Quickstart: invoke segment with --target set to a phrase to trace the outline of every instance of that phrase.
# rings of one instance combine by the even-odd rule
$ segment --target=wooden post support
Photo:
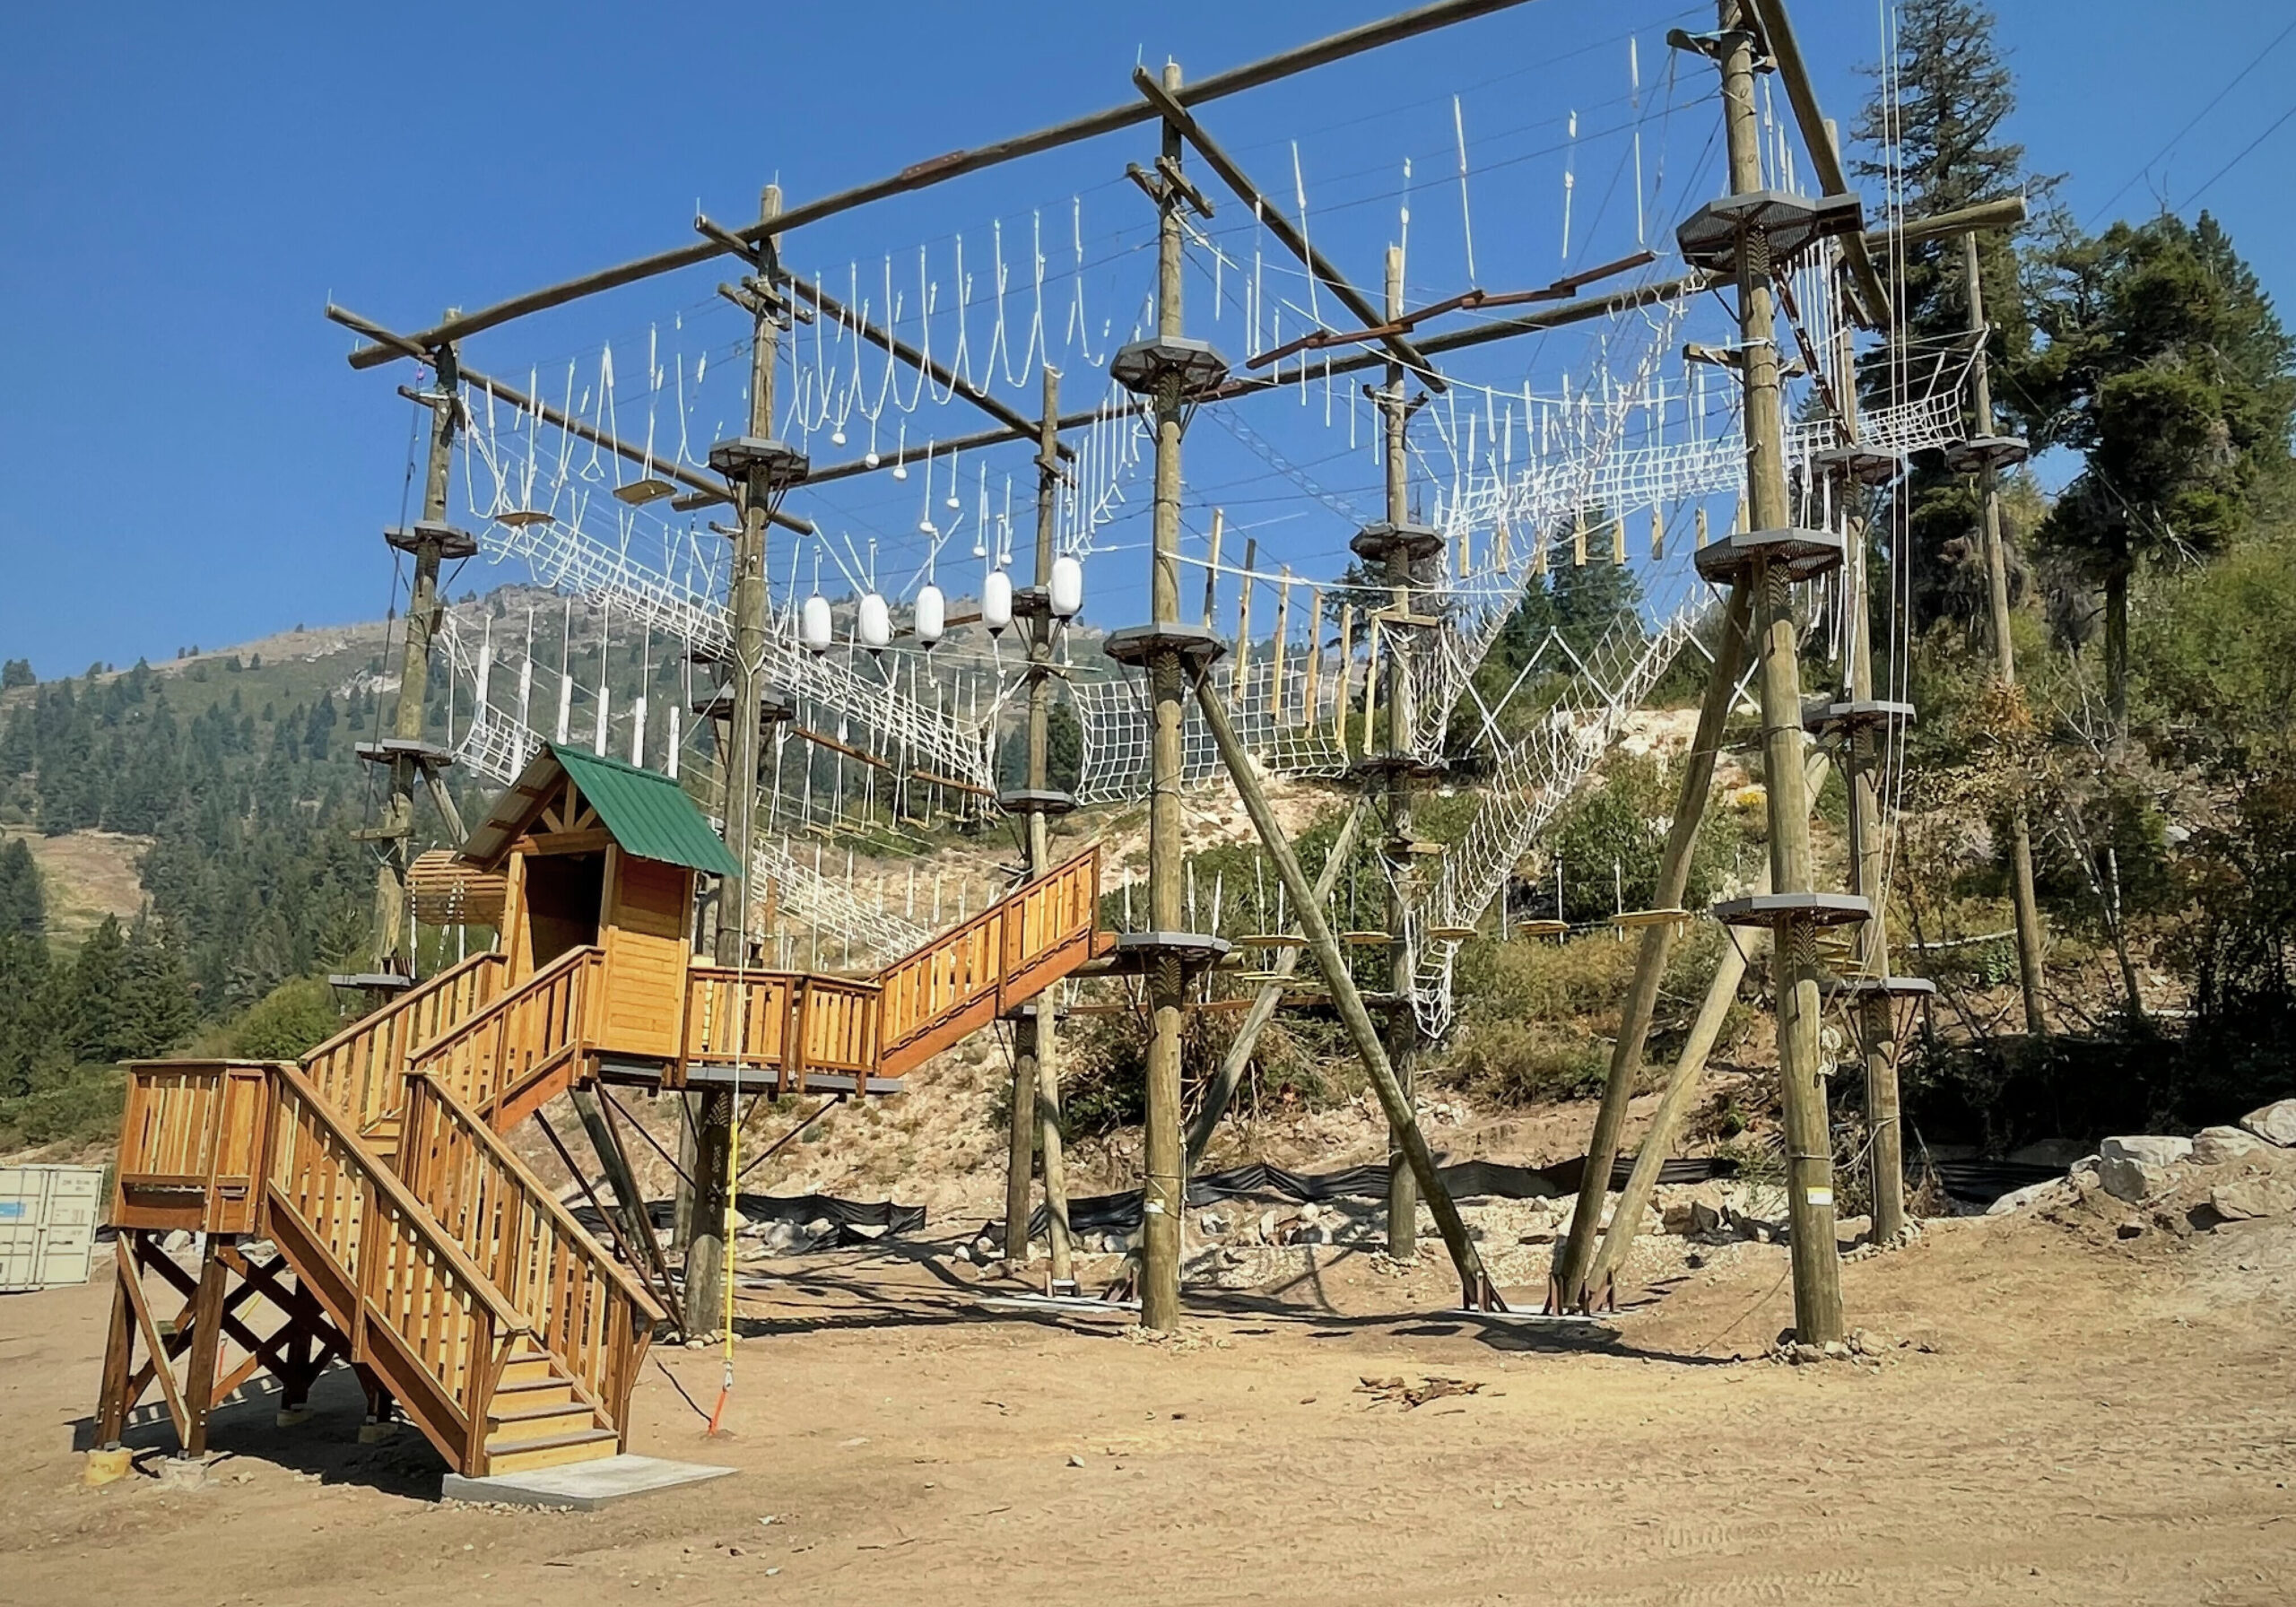
[[[1843,1334],[1831,1142],[1818,1040],[1821,1007],[1814,928],[1803,921],[1782,925],[1774,951],[1780,1088],[1785,1133],[1796,1337],[1803,1343],[1839,1342]],[[1779,564],[1755,566],[1757,654],[1772,882],[1780,896],[1813,890],[1802,754],[1803,735],[1797,637],[1788,575]],[[1757,230],[1747,234],[1736,253],[1750,529],[1781,530],[1792,523],[1785,458],[1785,433],[1776,342],[1774,272],[1767,236]],[[1754,43],[1743,0],[1718,0],[1723,100],[1732,190],[1743,195],[1762,189],[1761,137],[1754,89]]]
[[[1209,538],[1209,552],[1201,623],[1205,630],[1213,629],[1217,586],[1224,525],[1224,510],[1214,508]]]
[[[747,964],[752,920],[747,873],[753,855],[769,616],[766,543],[769,513],[778,491],[766,465],[754,464],[735,488],[740,515],[730,578],[732,714],[727,736],[723,837],[742,871],[721,888],[716,958],[721,967]],[[735,1194],[731,1168],[735,1116],[733,1091],[712,1089],[701,1102],[694,1156],[694,1200],[685,1251],[683,1329],[691,1337],[718,1333],[724,1320]],[[773,432],[779,317],[776,305],[761,299],[754,303],[748,435],[769,439]],[[779,187],[769,185],[761,195],[761,221],[769,224],[782,210]],[[778,237],[768,235],[752,259],[761,269],[778,259]]]
[[[1895,1240],[1907,1226],[1895,1008],[1887,994],[1868,994],[1858,1004],[1857,1030],[1864,1071],[1874,1243]],[[1841,760],[1848,795],[1852,890],[1871,900],[1871,913],[1858,933],[1858,973],[1869,981],[1879,982],[1890,976],[1885,890],[1883,785],[1889,745],[1886,725],[1860,721],[1845,730]],[[1849,695],[1854,703],[1874,699],[1869,581],[1864,521],[1854,517],[1847,521],[1850,621],[1846,651]],[[1849,433],[1855,434],[1857,403],[1851,333],[1846,326],[1836,334],[1836,386]]]
[[[1009,1266],[1024,1266],[1028,1258],[1031,1163],[1041,1153],[1047,1202],[1051,1274],[1055,1283],[1065,1283],[1072,1276],[1055,1044],[1057,1014],[1049,1000],[1040,995],[1036,1004],[1022,1010],[1014,1021],[1015,1050],[1008,1166],[1005,1257]],[[1059,373],[1048,365],[1044,369],[1037,465],[1039,473],[1034,585],[1041,592],[1048,588],[1053,566],[1059,465]],[[1048,606],[1031,617],[1026,776],[1028,788],[1040,795],[1049,789],[1048,751],[1053,635],[1057,623]],[[1051,870],[1047,814],[1038,808],[1027,815],[1027,872],[1031,882]]]
[[[2039,1037],[2048,1031],[2041,997],[2043,939],[2036,895],[2029,812],[2020,796],[2011,812],[2012,887],[2022,1007],[2028,1033]],[[1989,617],[1998,680],[2005,689],[2016,685],[2005,552],[1999,503],[1998,470],[1988,462],[1980,471]],[[1962,236],[1962,252],[1971,331],[1977,341],[1972,372],[1976,433],[1990,437],[1995,427],[1987,345],[1988,335],[1977,240],[1974,232]]]
[[[1239,580],[1231,687],[1231,699],[1239,699],[1247,694],[1251,637],[1250,611],[1252,585],[1257,564],[1257,537],[1248,537],[1242,574]]]
[[[1407,628],[1391,631],[1387,679],[1390,764],[1387,771],[1386,909],[1390,992],[1399,1003],[1387,1015],[1387,1052],[1409,1123],[1414,1125],[1418,1018],[1410,1003],[1414,981],[1404,880],[1412,868],[1413,784],[1404,761],[1409,757],[1414,714],[1408,651],[1421,638]],[[1409,521],[1407,433],[1411,409],[1402,362],[1391,360],[1385,369],[1385,520],[1398,534]],[[1390,1116],[1386,1248],[1391,1259],[1408,1262],[1416,1256],[1417,1189],[1405,1156],[1402,1132]],[[1407,619],[1413,613],[1413,573],[1409,544],[1397,539],[1388,552],[1386,575],[1396,614]],[[1385,256],[1384,289],[1386,317],[1392,322],[1404,317],[1404,251],[1389,247]]]
[[[443,610],[437,590],[444,551],[453,447],[461,414],[457,352],[450,343],[431,352],[435,392],[421,396],[433,415],[425,465],[422,520],[410,534],[414,562],[402,636],[399,674],[390,734],[399,743],[419,743],[423,735],[430,646],[439,631]],[[384,847],[377,874],[371,942],[373,973],[411,977],[413,964],[407,933],[407,879],[413,856],[415,795],[423,784],[423,764],[412,751],[399,751],[390,758],[388,792],[375,834]]]
[[[1215,746],[1298,911],[1301,930],[1324,977],[1355,1050],[1364,1064],[1392,1129],[1399,1136],[1405,1159],[1461,1279],[1463,1305],[1471,1309],[1504,1309],[1456,1206],[1442,1182],[1413,1110],[1394,1073],[1379,1033],[1355,986],[1346,957],[1289,842],[1224,708],[1200,675],[1195,690]]]
[[[1179,1269],[1185,1187],[1180,1126],[1182,1038],[1187,1003],[1182,966],[1177,953],[1154,956],[1146,979],[1152,1026],[1146,1056],[1141,1273],[1142,1326],[1153,1332],[1170,1332],[1179,1325]],[[1179,797],[1184,775],[1183,706],[1187,678],[1183,652],[1167,638],[1149,652],[1146,665],[1152,708],[1149,838],[1150,920],[1152,930],[1172,934],[1185,930],[1182,882],[1186,840]],[[1156,385],[1151,585],[1152,621],[1161,628],[1179,621],[1181,453],[1187,397],[1176,370]],[[1168,120],[1161,126],[1157,338],[1166,343],[1184,339],[1182,311],[1184,273],[1183,191],[1178,180],[1185,148],[1179,129]],[[1177,93],[1183,81],[1177,63],[1163,68],[1162,88]]]
[[[1678,928],[1667,920],[1643,928],[1636,968],[1626,996],[1570,1229],[1556,1251],[1546,1304],[1550,1312],[1588,1309],[1589,1291],[1586,1279],[1610,1178],[1662,983]],[[1748,586],[1741,582],[1732,587],[1714,663],[1710,667],[1691,751],[1687,755],[1669,834],[1663,851],[1653,905],[1666,909],[1681,908],[1687,887],[1690,865],[1710,794],[1715,764],[1744,657],[1752,605]]]
[[[1300,950],[1287,947],[1280,952],[1274,963],[1275,979],[1261,984],[1187,1135],[1186,1161],[1191,1173],[1202,1159],[1248,1068],[1258,1039],[1280,1007],[1285,982],[1296,970]],[[1362,822],[1370,809],[1370,795],[1360,795],[1345,818],[1313,889],[1318,908],[1327,899],[1350,858]]]
[[[204,1459],[206,1452],[209,1417],[213,1406],[224,1309],[225,1252],[230,1240],[212,1233],[206,1238],[196,1293],[194,1300],[187,1371],[184,1384],[185,1412],[188,1426],[182,1454],[192,1460]]]
[[[1770,942],[1768,934],[1755,927],[1731,934],[1724,944],[1715,972],[1666,1083],[1627,1182],[1619,1194],[1611,1221],[1584,1280],[1593,1304],[1613,1305],[1615,1278],[1625,1259],[1692,1103],[1706,1064],[1728,1015],[1748,968]],[[1822,783],[1828,763],[1822,755],[1812,755],[1805,768],[1806,795],[1813,800]],[[1767,866],[1756,873],[1750,891],[1760,895],[1770,890]]]

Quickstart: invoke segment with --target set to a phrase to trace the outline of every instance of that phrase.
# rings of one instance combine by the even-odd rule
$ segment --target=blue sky
[[[796,202],[954,148],[1127,99],[1132,65],[1176,56],[1197,76],[1392,8],[1369,0],[1178,1],[1161,7],[883,4],[743,13],[720,7],[42,8],[13,28],[0,100],[9,248],[0,254],[0,322],[9,359],[0,412],[11,471],[0,491],[0,655],[30,656],[44,675],[380,612],[392,591],[391,557],[377,536],[400,511],[408,439],[404,368],[354,374],[320,308],[330,297],[397,326],[688,239],[693,206],[739,221],[776,176]],[[1624,161],[1625,37],[1638,39],[1647,109],[1663,97],[1665,27],[1706,17],[1704,8],[1542,1],[1221,106],[1206,118],[1272,189],[1289,190],[1294,136],[1324,242],[1365,282],[1396,221],[1388,176],[1415,152],[1413,300],[1465,279],[1457,194],[1442,190],[1457,93],[1469,137],[1477,281],[1497,289],[1553,277],[1562,136],[1539,134],[1583,106],[1578,263],[1632,230],[1622,202],[1589,217],[1597,177]],[[2014,130],[2083,219],[2183,204],[2230,158],[2265,135],[2205,196],[2283,304],[2296,265],[2296,223],[2278,200],[2295,143],[2288,39],[2153,166],[2156,152],[2290,24],[2270,6],[2187,0],[2174,20],[2123,0],[2014,0],[2001,21],[2023,97]],[[1120,169],[1152,150],[1144,129],[808,230],[791,257],[827,275],[965,232],[977,265],[987,221],[1040,213],[1065,231],[1075,195],[1106,256],[1094,293],[1148,284]],[[674,322],[725,334],[713,266],[471,343],[469,362],[520,378],[614,339],[622,363]],[[1852,118],[1880,36],[1875,5],[1802,3],[1797,22],[1833,115]],[[1678,176],[1649,232],[1669,233],[1713,119],[1705,80],[1683,65],[1669,130],[1644,124]],[[915,490],[874,482],[822,508],[857,529],[914,526]]]

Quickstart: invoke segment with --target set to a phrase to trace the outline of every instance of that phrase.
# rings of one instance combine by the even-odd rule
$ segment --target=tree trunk
[[[2105,647],[2108,708],[2111,736],[2117,743],[2125,737],[2126,729],[2127,651],[2127,599],[2129,567],[2124,560],[2109,570],[2106,579]]]

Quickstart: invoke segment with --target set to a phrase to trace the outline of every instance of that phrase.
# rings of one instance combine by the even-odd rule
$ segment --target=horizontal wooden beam
[[[1256,219],[1365,326],[1382,326],[1385,314],[1334,268],[1277,204],[1273,203],[1199,125],[1182,102],[1144,67],[1135,67],[1133,83],[1169,126],[1194,147],[1224,184],[1254,212]],[[1380,328],[1376,336],[1401,360],[1423,376],[1433,389],[1443,390],[1446,384],[1402,332],[1392,328]]]
[[[514,849],[530,857],[575,855],[603,852],[615,842],[612,833],[602,828],[577,830],[532,833],[514,843]]]
[[[464,383],[476,387],[591,444],[653,471],[712,501],[732,501],[724,482],[673,463],[665,463],[651,452],[622,440],[503,382],[457,362],[457,370]],[[416,338],[400,335],[343,307],[329,303],[325,316],[343,326],[388,344],[390,356],[432,365],[437,361],[434,352],[422,346]],[[811,521],[776,508],[771,517],[775,524],[801,534],[813,534],[816,527]]]
[[[912,164],[892,176],[846,189],[786,211],[766,226],[752,226],[735,232],[745,242],[804,226],[866,204],[1155,119],[1154,108],[1133,101],[987,145],[948,152]],[[1204,78],[1180,91],[1181,103],[1194,106],[1241,92],[1432,30],[1527,4],[1529,0],[1441,0]],[[537,312],[706,261],[724,248],[713,240],[661,252],[510,298],[488,308],[450,317],[413,337],[425,349],[455,341]],[[388,361],[398,353],[380,343],[352,352],[352,367],[363,369]]]

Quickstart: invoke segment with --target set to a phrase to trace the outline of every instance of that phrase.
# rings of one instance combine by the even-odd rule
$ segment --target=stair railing
[[[410,1077],[396,1168],[410,1193],[428,1208],[440,1228],[500,1293],[538,1347],[550,1352],[580,1396],[626,1441],[629,1398],[655,1326],[665,1313],[643,1285],[586,1230],[474,1108],[463,1103],[434,1075],[420,1073]]]
[[[433,1075],[460,1100],[499,1128],[518,1120],[535,1091],[581,1051],[585,1037],[586,1008],[594,984],[603,975],[604,950],[594,945],[570,949],[440,1037],[411,1048],[406,1070]]]
[[[475,955],[437,975],[320,1044],[303,1057],[302,1068],[316,1090],[363,1133],[390,1117],[398,1107],[401,1081],[416,1047],[439,1038],[493,1000],[508,966],[504,955],[491,951]]]
[[[266,1169],[265,1227],[352,1343],[352,1354],[374,1368],[418,1426],[457,1469],[472,1475],[483,1472],[489,1403],[513,1342],[532,1325],[409,1186],[362,1145],[353,1126],[299,1069],[282,1063],[271,1071],[275,1097]]]

